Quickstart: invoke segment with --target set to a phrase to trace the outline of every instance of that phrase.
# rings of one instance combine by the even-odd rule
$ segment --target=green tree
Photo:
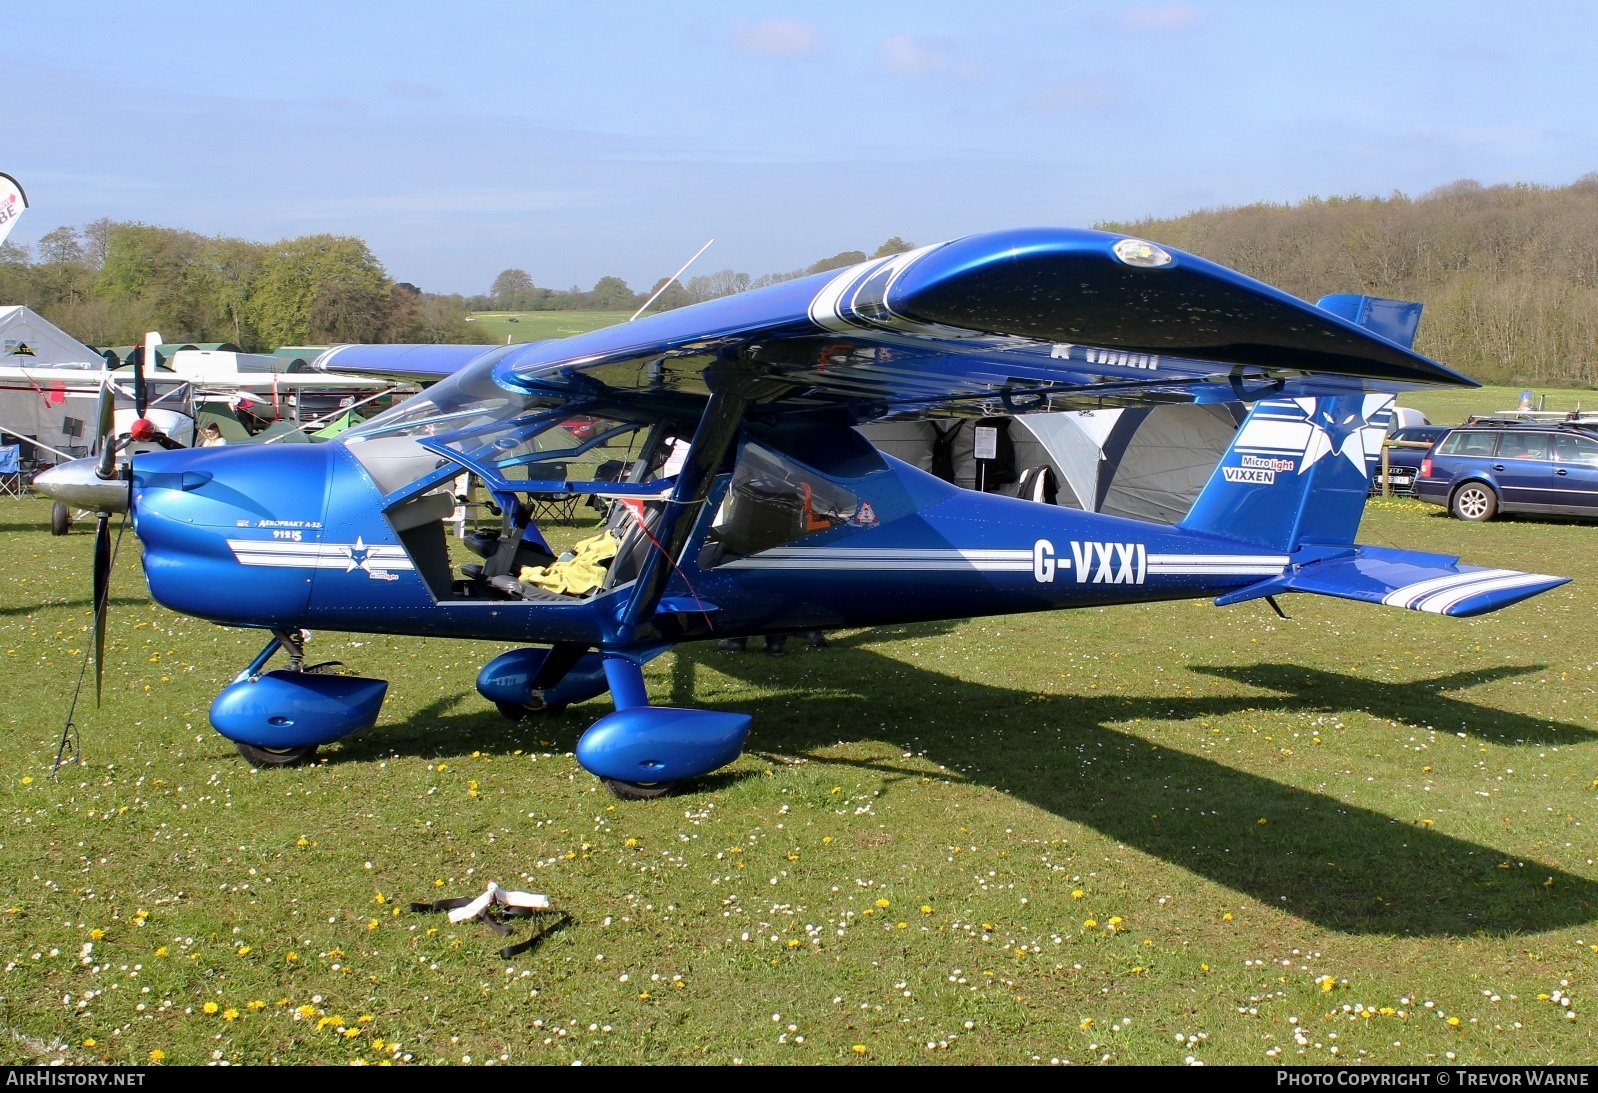
[[[392,282],[364,241],[355,237],[324,234],[285,240],[269,247],[249,299],[248,313],[253,326],[266,345],[316,344],[336,342],[372,342],[378,340],[390,316]]]
[[[93,282],[93,291],[116,307],[120,318],[117,337],[131,341],[141,337],[145,329],[157,328],[170,340],[202,340],[210,323],[210,311],[202,291],[197,291],[194,274],[194,258],[207,241],[196,233],[136,223],[119,223],[109,233],[105,261]]]
[[[225,339],[252,351],[263,347],[250,321],[250,303],[256,284],[263,273],[268,247],[246,240],[219,236],[206,242],[194,257],[194,281],[207,297],[212,311],[228,333]]]
[[[599,278],[590,294],[592,307],[597,310],[629,310],[637,307],[639,301],[623,279],[612,276]]]
[[[913,250],[915,245],[904,240],[898,236],[893,236],[880,245],[871,257],[880,258]]]

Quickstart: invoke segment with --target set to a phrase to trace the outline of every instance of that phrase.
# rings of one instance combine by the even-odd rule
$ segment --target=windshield
[[[508,351],[519,347],[507,346],[480,359],[408,400],[346,432],[343,437],[347,442],[382,437],[431,436],[507,419],[527,409],[534,402],[530,396],[508,390],[493,379],[493,369]]]

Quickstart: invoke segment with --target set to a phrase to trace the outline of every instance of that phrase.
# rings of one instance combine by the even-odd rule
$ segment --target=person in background
[[[227,442],[218,424],[214,421],[205,425],[202,434],[201,446],[205,447],[216,446],[225,446]]]

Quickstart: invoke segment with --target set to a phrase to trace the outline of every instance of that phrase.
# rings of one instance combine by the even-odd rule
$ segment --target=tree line
[[[474,339],[462,298],[424,292],[412,284],[393,281],[361,238],[328,234],[308,235],[271,244],[104,218],[78,228],[65,226],[49,232],[30,248],[7,242],[0,250],[0,303],[27,305],[86,344],[99,347],[136,343],[147,330],[159,330],[168,341],[231,342],[251,352],[286,345],[358,342],[468,342]]]
[[[494,280],[487,294],[465,298],[466,306],[475,311],[595,310],[634,311],[666,283],[665,276],[656,281],[647,292],[634,294],[623,279],[611,276],[602,278],[588,292],[575,285],[566,291],[537,286],[528,272],[518,267],[502,271]],[[855,264],[868,260],[913,249],[913,245],[894,235],[870,254],[859,250],[844,251],[800,269],[782,273],[769,273],[756,277],[730,268],[672,283],[650,307],[651,312],[668,310]]]
[[[1397,192],[1385,198],[1339,197],[1196,211],[1180,217],[1104,223],[1098,227],[1162,242],[1226,265],[1308,300],[1339,291],[1421,301],[1425,306],[1414,348],[1485,383],[1598,386],[1598,171],[1562,188],[1527,184],[1484,186],[1472,180],[1459,181],[1411,198]]]

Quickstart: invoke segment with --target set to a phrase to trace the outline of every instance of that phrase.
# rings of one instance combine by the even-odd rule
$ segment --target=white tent
[[[99,370],[106,364],[98,354],[25,306],[0,307],[0,365],[30,368],[75,368]]]
[[[24,306],[0,307],[0,427],[68,455],[86,455],[94,433],[93,419],[103,361],[97,353]],[[42,462],[56,462],[61,456],[37,452]],[[0,443],[13,443],[17,436],[0,437]],[[35,456],[31,449],[24,452],[27,459]]]
[[[1037,466],[1050,465],[1059,486],[1058,505],[1173,525],[1185,515],[1231,441],[1245,408],[1231,404],[1209,406],[1174,404],[1155,407],[1025,415],[1012,418],[1008,433],[1014,446],[1016,474]],[[940,430],[949,430],[956,422],[905,421],[876,423],[859,429],[878,448],[924,470],[933,470],[933,446]],[[978,478],[971,422],[962,422],[952,439],[953,482],[965,488],[975,488]],[[1001,492],[1014,493],[1015,484],[1003,486]]]

